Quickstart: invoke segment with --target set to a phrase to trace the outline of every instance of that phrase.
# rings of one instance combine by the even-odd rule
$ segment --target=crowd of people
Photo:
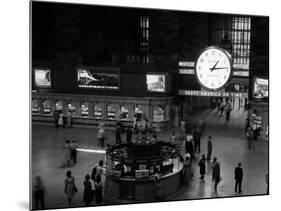
[[[220,101],[217,103],[217,107],[218,111],[220,114],[221,117],[225,111],[226,120],[229,121],[230,117],[230,114],[232,110],[232,106],[230,101],[228,99],[226,103],[224,103]]]
[[[221,167],[217,157],[212,155],[214,145],[212,136],[204,136],[207,140],[206,145],[206,149],[202,149],[201,144],[205,131],[205,124],[204,120],[200,120],[196,126],[192,128],[183,121],[180,124],[178,133],[174,130],[166,141],[179,144],[181,147],[181,155],[183,163],[182,180],[183,184],[189,184],[193,181],[196,182],[194,179],[194,172],[197,167],[200,176],[199,180],[204,180],[206,172],[206,165],[211,166],[211,176],[214,186],[213,188],[216,193],[218,190],[218,186],[222,180],[221,173]],[[103,200],[103,186],[102,175],[104,172],[104,164],[102,160],[93,167],[91,174],[86,173],[84,182],[83,201],[86,206],[92,205],[95,200],[95,204],[100,204]],[[64,194],[67,199],[68,206],[71,206],[73,198],[79,190],[76,186],[74,177],[69,169],[77,163],[77,150],[78,144],[76,140],[66,140],[63,146],[64,153],[61,168],[68,168],[64,182]],[[123,142],[122,138],[122,134],[124,131],[126,135],[125,142],[130,142],[136,137],[142,134],[147,133],[151,134],[152,140],[157,140],[157,132],[150,127],[149,126],[149,122],[144,119],[139,123],[134,123],[133,127],[128,127],[124,129],[121,123],[117,121],[115,132],[115,144],[120,144]],[[44,209],[45,205],[44,196],[46,192],[41,178],[38,175],[35,179],[34,193],[34,197],[36,209],[40,207]],[[242,193],[243,170],[241,162],[237,161],[238,165],[234,169],[234,192]],[[105,124],[101,123],[98,127],[97,134],[97,145],[102,148],[105,148],[106,136]],[[160,174],[155,176],[155,181],[156,199],[162,199],[161,184]],[[249,149],[251,148],[253,137],[253,130],[247,123],[245,130]],[[229,115],[227,115],[226,119],[229,119]],[[266,181],[268,185],[268,175]],[[197,163],[198,167],[193,165]]]

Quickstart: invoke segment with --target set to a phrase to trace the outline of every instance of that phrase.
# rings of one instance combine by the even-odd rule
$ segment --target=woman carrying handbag
[[[66,176],[67,176],[64,182],[65,184],[64,192],[66,197],[68,201],[68,206],[70,206],[75,193],[79,191],[78,190],[76,186],[75,185],[75,179],[72,175],[72,172],[71,171],[67,171]]]

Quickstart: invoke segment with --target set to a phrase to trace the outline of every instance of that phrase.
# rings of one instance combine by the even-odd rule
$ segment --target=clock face
[[[196,62],[196,66],[195,67],[196,71],[196,75],[198,80],[202,86],[208,89],[217,90],[223,87],[227,83],[231,76],[232,67],[230,55],[224,50],[220,48],[216,47],[208,47],[200,54]]]

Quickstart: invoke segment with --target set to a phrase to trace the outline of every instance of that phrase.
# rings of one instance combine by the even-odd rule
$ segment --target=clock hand
[[[222,69],[228,69],[228,67],[219,67],[217,68],[213,68],[213,70]]]
[[[211,72],[215,69],[219,61],[219,59],[211,69],[210,67]]]

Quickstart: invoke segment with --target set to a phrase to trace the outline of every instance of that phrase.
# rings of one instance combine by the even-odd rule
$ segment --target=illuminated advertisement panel
[[[49,69],[45,69],[35,68],[34,71],[34,85],[37,87],[51,87],[51,70]]]
[[[263,98],[268,97],[268,79],[256,78],[255,77],[254,82],[253,97],[258,98]]]
[[[93,89],[115,90],[119,90],[120,86],[119,68],[105,67],[81,67],[77,69],[77,82],[78,88]]]
[[[166,74],[159,74],[150,73],[146,74],[146,79],[147,91],[150,92],[166,92]]]

